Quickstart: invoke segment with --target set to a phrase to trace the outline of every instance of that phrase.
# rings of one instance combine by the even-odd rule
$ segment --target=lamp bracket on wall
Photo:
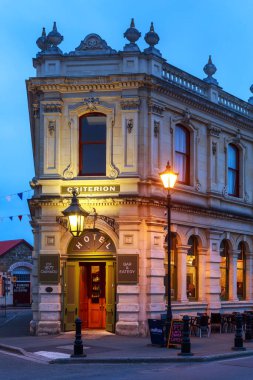
[[[118,224],[114,219],[104,215],[98,215],[95,208],[93,208],[93,210],[86,218],[86,224],[85,228],[88,229],[95,229],[96,227],[96,221],[99,219],[106,223],[113,231],[117,233],[118,229]],[[56,219],[57,222],[67,230],[68,230],[68,222],[67,217],[63,216],[57,216]]]

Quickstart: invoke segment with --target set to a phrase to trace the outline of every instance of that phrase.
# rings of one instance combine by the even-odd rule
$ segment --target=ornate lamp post
[[[79,202],[77,198],[77,192],[73,190],[73,195],[70,206],[68,207],[63,211],[62,210],[63,215],[67,217],[68,219],[68,229],[74,237],[77,237],[81,235],[83,231],[85,218],[89,215],[79,204]]]
[[[173,172],[170,165],[169,160],[165,170],[159,174],[163,183],[164,188],[167,189],[167,246],[168,266],[167,289],[167,304],[166,323],[165,321],[166,329],[166,339],[168,342],[168,336],[170,328],[172,318],[171,297],[171,196],[170,191],[175,185],[177,179],[178,173]]]

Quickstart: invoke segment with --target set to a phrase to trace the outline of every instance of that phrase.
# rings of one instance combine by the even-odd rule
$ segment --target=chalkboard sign
[[[170,330],[168,342],[168,347],[177,345],[181,345],[182,341],[183,329],[183,321],[181,320],[172,320]]]

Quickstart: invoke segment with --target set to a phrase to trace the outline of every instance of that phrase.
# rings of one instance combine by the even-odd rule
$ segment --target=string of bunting
[[[31,220],[31,216],[28,214],[24,214],[22,215],[18,215],[8,216],[0,217],[0,222],[1,222],[7,219],[11,221],[12,221],[16,218],[17,218],[21,221],[20,222],[22,221],[24,217],[28,217],[29,220]]]
[[[20,192],[6,195],[4,196],[0,196],[0,199],[4,199],[8,202],[10,202],[16,197],[22,201],[23,200],[28,198],[30,192],[31,194],[32,190],[27,190]],[[16,219],[17,219],[21,222],[22,221],[24,217],[28,217],[29,220],[31,220],[31,218],[29,214],[19,214],[19,215],[1,216],[0,217],[0,222],[4,222],[2,221],[7,220],[13,221]]]
[[[4,196],[0,196],[0,199],[6,198],[4,199],[8,202],[12,202],[11,201],[13,197],[17,197],[21,200],[23,200],[26,193],[30,193],[33,191],[31,190],[27,190],[20,192],[12,194],[11,194]]]

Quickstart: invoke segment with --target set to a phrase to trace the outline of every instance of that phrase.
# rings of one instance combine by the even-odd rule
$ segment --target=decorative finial
[[[36,42],[37,46],[43,51],[46,50],[48,46],[46,33],[45,28],[46,27],[43,27],[42,32],[42,33],[41,37],[38,38]]]
[[[154,30],[154,27],[153,22],[151,22],[150,31],[146,33],[144,38],[147,44],[151,46],[143,51],[150,54],[150,53],[161,56],[161,54],[159,50],[153,47],[158,43],[160,39],[158,35]]]
[[[56,46],[58,45],[62,42],[63,38],[63,36],[59,33],[57,29],[56,22],[54,22],[53,25],[53,29],[47,36],[46,33],[45,28],[42,29],[42,33],[41,37],[38,38],[36,42],[37,46],[43,51],[38,54],[62,54],[62,51]]]
[[[51,46],[51,50],[59,51],[60,49],[56,46],[58,45],[62,42],[63,38],[63,36],[59,33],[57,29],[56,22],[54,22],[53,25],[53,30],[48,34],[47,39],[48,43],[53,46]]]
[[[251,96],[248,101],[249,103],[253,105],[253,96]],[[253,85],[251,85],[250,88],[251,93],[253,93]]]
[[[153,22],[151,22],[150,31],[147,33],[146,34],[144,40],[145,38],[146,43],[152,47],[154,47],[157,43],[158,45],[159,39],[159,37],[157,33],[155,33],[154,29]]]
[[[132,17],[130,27],[128,28],[124,34],[124,36],[130,43],[125,45],[124,50],[131,51],[139,51],[139,49],[136,43],[135,42],[140,38],[141,34],[135,27],[134,19]]]
[[[203,79],[206,82],[210,84],[213,84],[218,85],[218,83],[216,79],[212,77],[215,73],[217,71],[216,67],[212,62],[211,55],[209,55],[208,63],[204,66],[203,70],[207,76],[207,77]]]

